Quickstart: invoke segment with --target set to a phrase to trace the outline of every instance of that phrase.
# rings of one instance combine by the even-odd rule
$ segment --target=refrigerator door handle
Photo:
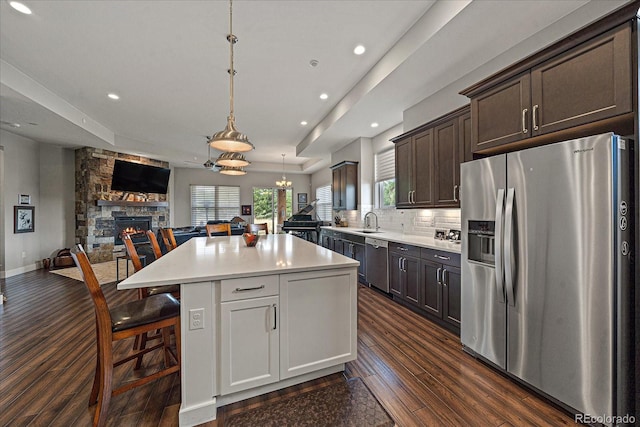
[[[513,244],[513,237],[514,217],[513,212],[515,188],[509,188],[507,192],[507,198],[505,211],[504,248],[505,282],[506,287],[507,301],[511,306],[515,306],[514,291],[515,254]]]
[[[504,220],[503,216],[504,210],[504,189],[498,189],[496,200],[495,227],[495,267],[496,289],[496,293],[498,298],[498,302],[503,303],[505,302],[504,278],[503,253],[503,230]]]

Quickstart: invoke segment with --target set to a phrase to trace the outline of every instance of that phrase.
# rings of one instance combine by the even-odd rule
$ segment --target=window
[[[316,213],[319,219],[323,221],[327,221],[331,222],[332,210],[332,200],[331,185],[330,184],[316,188],[315,198],[318,199],[316,203]]]
[[[191,185],[191,226],[201,226],[206,224],[210,220],[230,220],[235,216],[240,215],[240,187],[236,186],[209,186]]]
[[[395,206],[395,149],[390,149],[375,155],[375,189],[376,193],[375,202],[377,208],[390,208]]]
[[[278,229],[278,225],[282,225],[285,220],[290,217],[293,213],[292,209],[293,189],[284,189],[268,187],[255,187],[253,190],[253,223],[267,223],[271,233],[276,233]],[[284,210],[278,208],[283,202],[286,205]],[[284,196],[284,200],[280,199]]]

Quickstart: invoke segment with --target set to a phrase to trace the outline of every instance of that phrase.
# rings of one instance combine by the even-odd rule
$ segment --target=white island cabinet
[[[344,370],[344,363],[357,358],[357,261],[290,235],[263,235],[255,248],[247,248],[240,236],[192,239],[117,285],[120,290],[150,286],[181,284],[181,322],[182,342],[180,426],[191,426],[215,419],[217,407]]]

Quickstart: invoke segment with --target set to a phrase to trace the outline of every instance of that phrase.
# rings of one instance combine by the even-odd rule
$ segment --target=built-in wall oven
[[[365,264],[366,274],[366,280],[370,285],[387,293],[389,292],[388,261],[388,242],[384,240],[366,237],[365,242],[365,256],[366,260]]]

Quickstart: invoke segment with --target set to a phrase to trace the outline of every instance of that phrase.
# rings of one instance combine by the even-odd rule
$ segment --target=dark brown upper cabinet
[[[472,137],[472,152],[477,153],[490,153],[504,150],[495,148],[526,139],[540,136],[619,116],[632,111],[632,70],[631,23],[626,23],[598,35],[591,29],[591,37],[585,30],[574,39],[585,39],[567,49],[568,44],[576,41],[570,38],[561,41],[533,57],[523,61],[524,65],[517,64],[461,93],[471,97]],[[518,70],[518,75],[505,78]]]
[[[357,169],[358,162],[345,161],[331,167],[332,171],[332,206],[334,210],[353,210],[357,209],[358,198],[357,193],[358,182]]]
[[[471,123],[469,105],[439,118],[391,140],[395,143],[396,179],[396,208],[418,208],[459,207],[460,174],[459,169],[460,163],[472,159],[471,148]]]
[[[432,204],[433,146],[432,130],[428,129],[421,132],[399,139],[395,139],[396,203],[396,208],[410,208],[425,207]]]
[[[463,154],[460,150],[459,131],[459,123],[457,119],[453,119],[434,128],[434,167],[435,177],[434,181],[435,195],[434,206],[446,206],[459,205],[458,195],[458,191],[460,183],[460,165]]]

